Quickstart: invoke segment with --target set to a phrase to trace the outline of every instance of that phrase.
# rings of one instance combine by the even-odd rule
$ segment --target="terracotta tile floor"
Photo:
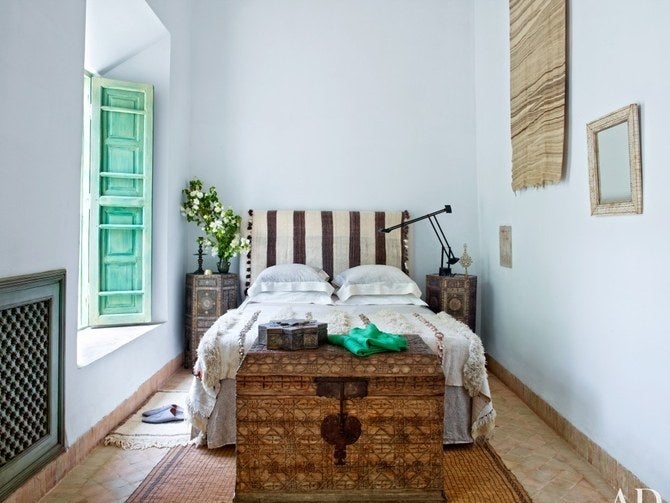
[[[490,375],[490,384],[495,407],[498,415],[495,434],[491,442],[506,464],[514,473],[527,490],[535,503],[572,503],[613,502],[616,496],[616,490],[609,486],[590,465],[585,462],[517,397],[495,377]],[[132,492],[166,453],[165,449],[151,448],[143,450],[126,450],[102,445],[95,448],[81,465],[76,467],[49,493],[39,501],[45,503],[123,502]],[[187,389],[192,376],[185,370],[174,375],[163,388],[167,389]]]
[[[496,427],[491,443],[508,467],[519,479],[535,503],[578,503],[613,502],[616,496],[616,490],[607,483],[592,466],[585,461],[545,423],[526,406],[519,398],[494,376],[490,375],[490,385],[494,406],[497,412]]]

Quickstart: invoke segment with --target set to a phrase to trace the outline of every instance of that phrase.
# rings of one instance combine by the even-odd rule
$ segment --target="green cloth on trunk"
[[[354,328],[350,330],[348,334],[334,334],[328,335],[328,341],[332,344],[341,346],[348,350],[355,355],[364,357],[376,353],[388,351],[401,351],[407,349],[407,341],[403,336],[381,332],[374,324],[371,323],[362,328]]]

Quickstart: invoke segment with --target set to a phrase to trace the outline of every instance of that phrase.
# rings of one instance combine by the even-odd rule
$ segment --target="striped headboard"
[[[251,248],[247,256],[246,289],[251,284],[262,270],[273,265],[287,263],[303,263],[322,269],[333,278],[340,272],[356,265],[375,264],[384,264],[396,266],[408,274],[408,258],[407,227],[383,234],[379,229],[401,223],[409,218],[408,211],[343,211],[249,210],[248,230]]]

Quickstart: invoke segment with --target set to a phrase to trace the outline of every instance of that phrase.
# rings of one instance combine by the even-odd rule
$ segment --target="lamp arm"
[[[438,239],[441,243],[444,251],[447,255],[449,260],[450,265],[456,264],[459,260],[454,254],[443,231],[439,222],[436,218],[432,218],[430,222],[434,221],[439,231]],[[437,229],[436,231],[434,226],[435,233],[438,234]],[[446,250],[444,249],[446,244]],[[441,236],[442,239],[440,239],[440,234]]]
[[[452,250],[440,225],[436,218],[437,217],[430,217],[429,221],[441,246],[441,263],[439,271],[440,276],[451,276],[451,265],[457,263],[459,259],[455,257]],[[444,265],[444,258],[447,254],[447,266]]]
[[[413,219],[407,220],[396,225],[385,228],[378,229],[380,230],[378,231],[387,233],[398,228],[404,227],[421,220],[428,218],[430,218],[442,213],[452,213],[451,205],[445,205],[444,208],[436,211]]]

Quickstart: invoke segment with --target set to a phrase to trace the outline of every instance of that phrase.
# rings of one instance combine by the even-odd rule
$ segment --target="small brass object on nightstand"
[[[467,244],[464,244],[464,250],[462,255],[460,258],[460,262],[462,266],[464,269],[464,275],[468,277],[468,267],[472,266],[473,261],[472,259],[467,252]]]

